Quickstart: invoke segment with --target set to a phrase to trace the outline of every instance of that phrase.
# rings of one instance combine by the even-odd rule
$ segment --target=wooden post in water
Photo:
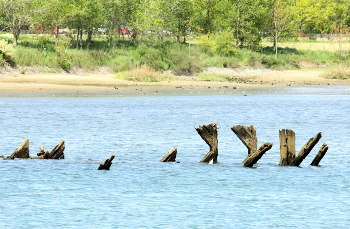
[[[251,167],[260,160],[263,155],[266,152],[272,148],[273,144],[271,143],[265,143],[257,150],[253,152],[243,161],[244,167]]]
[[[51,158],[54,159],[64,159],[65,142],[64,140],[61,140],[56,146],[50,153]]]
[[[12,153],[10,157],[13,158],[17,158],[28,159],[29,157],[29,139],[25,139],[17,149]]]
[[[293,130],[289,129],[283,129],[279,131],[280,145],[280,161],[279,165],[282,166],[288,166],[294,160],[296,152],[295,147],[295,133]]]
[[[318,142],[322,136],[321,133],[319,133],[314,137],[312,138],[306,143],[298,154],[290,164],[292,166],[299,166],[301,163],[311,151],[313,148]]]
[[[257,149],[257,144],[258,140],[256,136],[256,129],[252,126],[254,125],[249,126],[237,125],[235,127],[234,125],[231,129],[248,149],[248,157],[253,151],[254,153]]]
[[[325,143],[324,143],[319,150],[314,159],[310,165],[314,166],[318,166],[320,161],[321,161],[324,156],[328,150],[328,145]]]
[[[110,155],[112,156],[108,159],[106,159],[104,163],[100,164],[100,167],[99,165],[98,170],[109,170],[109,169],[112,164],[113,158],[114,160],[115,155]]]
[[[261,159],[261,158],[266,152],[272,148],[273,144],[271,143],[266,143],[262,145],[259,149],[257,149],[258,141],[258,140],[256,136],[256,130],[253,126],[253,125],[249,126],[237,125],[232,127],[231,128],[231,129],[248,149],[248,154],[247,158],[243,161],[244,167],[252,167],[257,161]]]
[[[199,126],[201,127],[197,128],[196,129],[198,133],[207,144],[209,145],[210,149],[210,150],[204,157],[200,162],[201,163],[207,163],[212,164],[217,163],[218,152],[218,148],[217,129],[217,125],[216,123],[212,123],[208,125]]]
[[[159,161],[162,162],[177,162],[176,159],[177,153],[177,149],[178,148],[174,147]]]

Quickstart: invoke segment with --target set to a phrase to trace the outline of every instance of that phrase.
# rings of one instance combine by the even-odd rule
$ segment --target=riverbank
[[[0,96],[51,96],[51,95],[64,96],[135,96],[184,94],[193,94],[204,93],[215,90],[228,91],[239,89],[246,89],[286,87],[325,87],[335,85],[350,85],[350,79],[345,80],[327,79],[320,76],[323,71],[317,70],[308,71],[300,70],[282,71],[260,70],[236,70],[228,71],[224,69],[209,69],[208,72],[214,74],[220,72],[220,74],[236,74],[235,78],[240,79],[236,82],[222,82],[204,81],[196,77],[189,77],[185,76],[179,77],[175,80],[159,82],[138,82],[122,80],[113,77],[113,74],[105,73],[82,74],[82,73],[73,74],[63,73],[40,73],[24,74],[18,73],[8,74],[0,77]]]

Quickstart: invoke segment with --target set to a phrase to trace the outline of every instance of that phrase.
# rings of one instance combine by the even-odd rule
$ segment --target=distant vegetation
[[[3,0],[0,3],[0,30],[3,34],[8,33],[13,36],[0,36],[0,67],[5,65],[24,67],[29,66],[38,68],[42,71],[53,71],[79,69],[86,71],[95,71],[102,67],[125,78],[148,81],[167,79],[168,75],[164,78],[151,77],[156,72],[171,72],[175,75],[193,75],[209,67],[238,68],[250,67],[255,68],[286,69],[316,68],[330,69],[325,75],[332,78],[349,78],[349,45],[350,5],[347,0],[271,0],[166,0],[145,0],[139,1],[117,0]],[[327,42],[311,41],[313,32],[327,36]],[[151,76],[140,79],[135,75],[147,72]],[[225,80],[225,77],[218,79],[200,74],[203,77],[213,80]],[[304,41],[296,41],[299,36]],[[335,48],[325,48],[330,45]]]

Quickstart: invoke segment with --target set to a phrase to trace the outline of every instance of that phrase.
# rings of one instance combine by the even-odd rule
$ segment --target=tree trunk
[[[251,167],[256,163],[258,162],[265,153],[266,152],[272,148],[273,144],[271,143],[265,143],[257,150],[253,152],[243,161],[244,167]]]
[[[210,149],[210,150],[200,162],[200,163],[204,163],[203,162],[212,164],[213,163],[217,163],[218,152],[218,148],[217,129],[217,125],[216,123],[212,123],[212,124],[200,126],[201,127],[197,128],[196,129],[198,133],[207,144],[209,145]]]
[[[111,167],[113,159],[114,159],[115,155],[110,155],[112,156],[108,159],[106,159],[104,163],[100,164],[100,167],[99,165],[98,170],[109,170],[110,166]]]
[[[288,166],[294,160],[296,152],[295,147],[295,133],[293,130],[287,129],[282,129],[282,131],[279,131],[280,145],[280,161],[279,165],[282,166]]]
[[[161,162],[176,162],[177,150],[177,148],[175,147],[171,149],[160,161]]]
[[[248,157],[253,151],[254,153],[257,149],[257,144],[258,140],[256,136],[256,131],[252,124],[250,127],[249,127],[241,125],[235,125],[237,126],[233,126],[231,129],[248,149]]]
[[[77,30],[76,43],[76,49],[80,48],[79,47],[79,39],[80,29],[78,26]]]
[[[29,157],[29,139],[25,139],[17,149],[12,153],[10,157],[17,158],[28,159]]]
[[[86,39],[87,43],[87,48],[88,50],[92,42],[92,36],[93,32],[91,28],[89,28],[87,34],[87,41]]]
[[[295,158],[290,164],[292,166],[299,166],[301,163],[311,151],[313,148],[318,142],[322,136],[321,133],[319,133],[313,138],[309,139],[309,140],[304,146]]]
[[[317,154],[316,155],[314,159],[310,165],[314,166],[318,166],[320,161],[321,161],[324,156],[328,150],[328,146],[325,142],[321,147]]]

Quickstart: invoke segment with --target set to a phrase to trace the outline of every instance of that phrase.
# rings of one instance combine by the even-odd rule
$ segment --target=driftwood
[[[322,137],[321,133],[318,133],[316,136],[310,139],[309,140],[303,147],[301,150],[295,158],[290,164],[292,166],[299,166],[301,163],[311,151],[321,138]]]
[[[243,161],[244,167],[252,167],[257,161],[261,159],[261,158],[265,153],[266,152],[272,148],[273,144],[271,143],[265,143],[257,150],[253,152]]]
[[[280,161],[279,165],[282,166],[287,166],[291,164],[291,163],[295,158],[296,153],[295,146],[295,133],[293,130],[287,129],[283,129],[279,131],[280,145]]]
[[[110,155],[112,156],[108,159],[106,159],[104,163],[100,164],[100,167],[99,165],[98,170],[109,170],[110,166],[111,167],[113,159],[114,159],[115,155]]]
[[[324,143],[319,150],[315,157],[310,165],[314,166],[318,166],[320,162],[328,150],[329,147],[328,146],[326,143]]]
[[[176,163],[174,162],[179,163],[176,160],[177,153],[177,149],[178,148],[174,147],[159,161],[162,162],[172,162]]]
[[[196,129],[198,133],[207,144],[209,145],[210,149],[210,150],[204,157],[200,162],[201,163],[208,163],[210,164],[217,163],[218,152],[218,148],[217,129],[217,125],[216,123],[212,123],[212,124],[200,126],[201,127],[197,128]]]
[[[29,157],[29,139],[25,139],[17,149],[12,153],[10,157],[13,158],[17,158],[28,159]]]
[[[249,127],[241,125],[235,125],[237,126],[233,126],[231,129],[248,149],[248,157],[253,151],[254,153],[257,149],[257,144],[258,140],[256,136],[256,131],[252,124],[250,127]]]

